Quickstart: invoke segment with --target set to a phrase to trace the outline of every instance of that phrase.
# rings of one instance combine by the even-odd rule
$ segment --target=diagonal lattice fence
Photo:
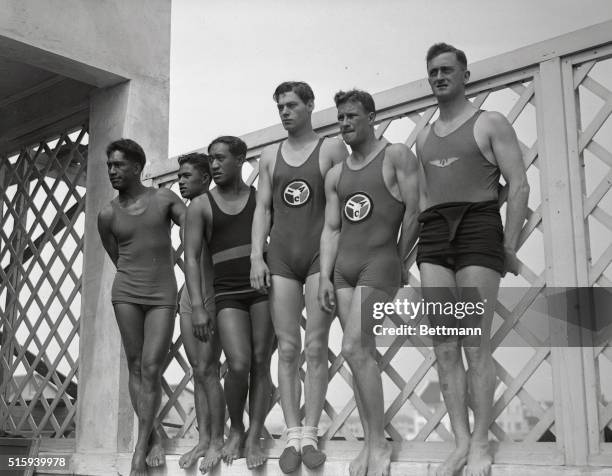
[[[0,387],[0,428],[6,432],[35,436],[74,437],[77,392],[78,352],[85,185],[87,149],[87,127],[65,130],[58,136],[24,147],[15,155],[3,157],[0,163],[0,210],[3,225],[0,231],[0,305],[2,316],[1,352],[0,357],[3,378]]]

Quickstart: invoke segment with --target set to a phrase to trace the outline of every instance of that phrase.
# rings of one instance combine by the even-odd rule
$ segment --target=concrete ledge
[[[73,455],[72,466],[68,471],[60,472],[36,472],[37,475],[66,474],[100,476],[128,476],[130,472],[131,454],[123,453],[116,456],[110,455]],[[494,464],[490,476],[552,476],[556,475],[569,476],[608,476],[612,474],[611,468],[576,467],[523,465]],[[267,476],[284,476],[279,468],[277,459],[270,459],[262,468],[252,471],[247,468],[245,460],[241,459],[228,466],[222,462],[209,474],[213,476],[244,476],[248,475]],[[304,467],[292,475],[297,476],[349,476],[349,461],[330,457],[323,467],[316,471],[311,471]],[[428,463],[394,462],[391,466],[391,476],[434,476],[435,470],[439,463]],[[179,455],[169,455],[165,466],[157,469],[149,469],[148,476],[199,476],[198,464],[184,471],[178,466]]]

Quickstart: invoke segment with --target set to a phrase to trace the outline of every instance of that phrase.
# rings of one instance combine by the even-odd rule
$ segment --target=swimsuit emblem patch
[[[373,203],[369,196],[361,192],[357,192],[348,197],[344,206],[344,215],[349,221],[355,223],[363,221],[370,216],[373,208]]]
[[[294,180],[287,185],[284,189],[282,195],[283,200],[288,207],[299,207],[305,205],[309,201],[311,194],[311,189],[307,182],[303,180]]]
[[[446,158],[438,159],[430,161],[430,164],[441,168],[446,167],[459,160],[459,157],[449,157],[451,158]]]

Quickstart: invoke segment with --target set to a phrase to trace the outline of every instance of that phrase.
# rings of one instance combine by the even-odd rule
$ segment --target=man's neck
[[[246,184],[242,179],[242,177],[237,177],[237,179],[227,184],[217,186],[219,193],[224,196],[239,195],[241,191],[242,191],[246,188],[248,188]]]
[[[318,135],[313,131],[311,123],[309,123],[302,128],[291,131],[288,131],[288,136],[287,140],[290,144],[303,145],[318,139]]]
[[[134,200],[138,198],[146,192],[147,188],[141,183],[143,182],[138,181],[123,190],[120,190],[118,195],[121,200]]]
[[[376,148],[380,146],[380,140],[375,137],[373,130],[370,136],[364,141],[351,147],[351,152],[354,160],[360,162],[366,160],[369,156]]]
[[[469,109],[473,109],[474,107],[470,101],[466,97],[462,95],[447,101],[439,101],[438,104],[440,113],[438,118],[443,122],[450,122],[464,114]]]

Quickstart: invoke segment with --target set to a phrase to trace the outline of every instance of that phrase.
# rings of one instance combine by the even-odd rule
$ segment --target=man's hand
[[[251,286],[258,291],[262,291],[270,287],[270,272],[268,267],[263,258],[252,258],[251,261],[250,278]]]
[[[504,247],[505,261],[504,266],[505,272],[509,272],[518,276],[520,263],[517,257],[516,253],[513,248],[508,247]]]
[[[318,299],[320,305],[323,310],[329,313],[333,312],[336,304],[335,301],[335,293],[332,282],[327,278],[320,278],[319,284]]]
[[[192,323],[193,333],[196,338],[204,342],[210,341],[215,333],[215,321],[213,316],[202,306],[197,306],[192,309]]]

